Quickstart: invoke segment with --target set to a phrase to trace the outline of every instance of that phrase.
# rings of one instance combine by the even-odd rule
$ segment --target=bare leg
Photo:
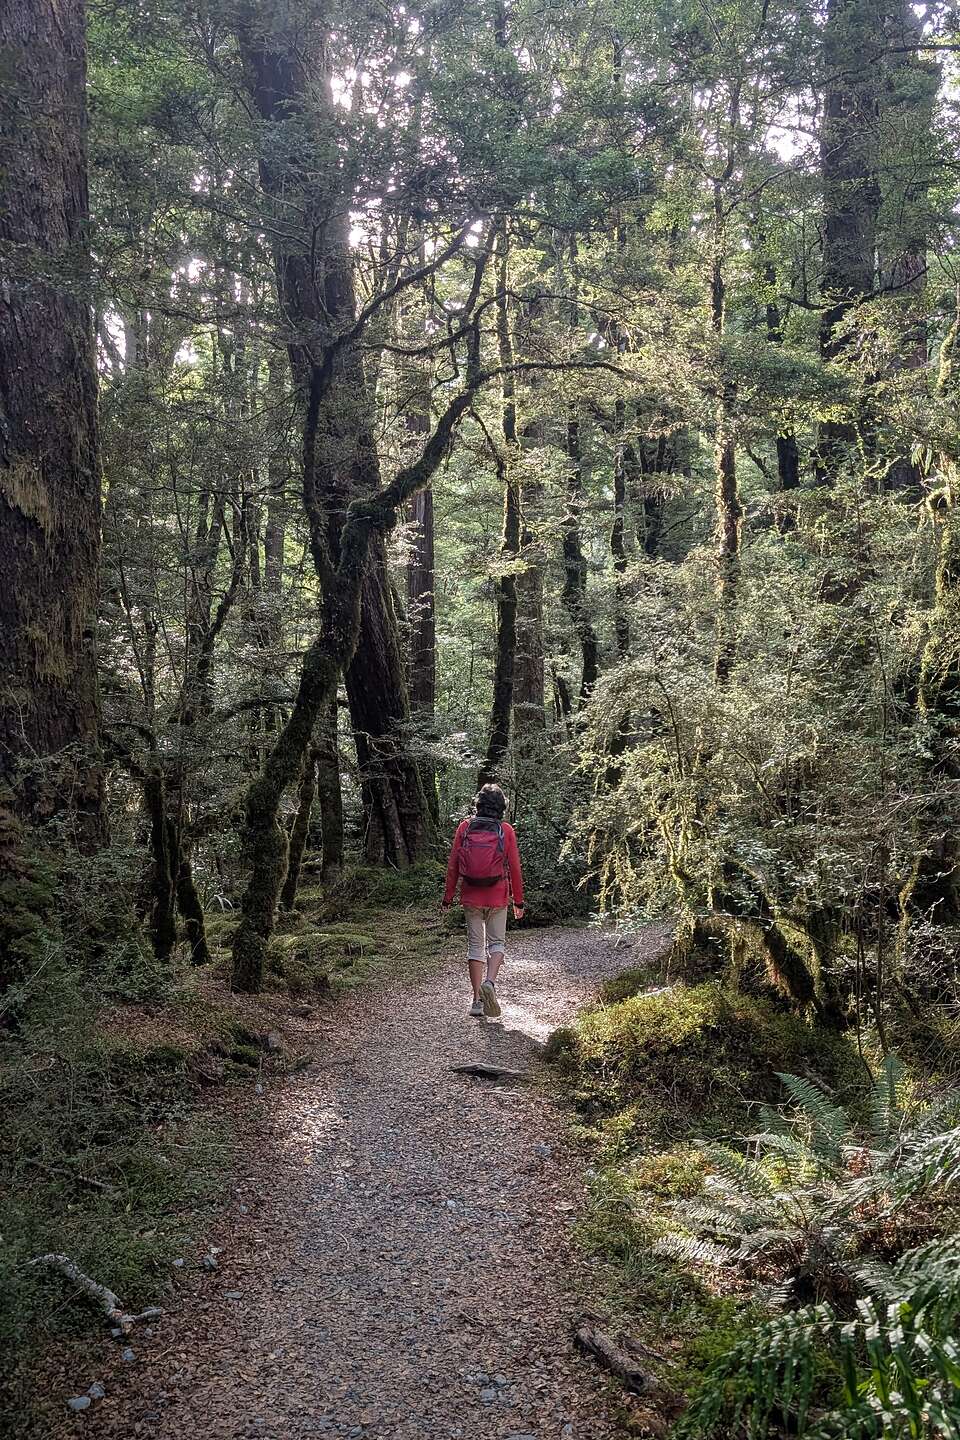
[[[487,912],[486,931],[485,937],[487,961],[486,970],[486,979],[495,982],[504,958],[507,916],[506,906]]]
[[[484,972],[485,968],[483,960],[469,960],[468,965],[470,978],[473,989],[473,996],[475,1003],[479,998],[480,986],[484,978]]]

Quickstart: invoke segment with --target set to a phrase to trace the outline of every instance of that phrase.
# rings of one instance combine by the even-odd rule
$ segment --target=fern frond
[[[904,1200],[925,1190],[952,1187],[960,1181],[960,1127],[927,1137],[915,1144],[905,1147],[897,1170],[895,1192],[900,1199]]]
[[[691,1438],[715,1435],[723,1423],[723,1434],[736,1434],[742,1421],[750,1437],[764,1437],[774,1409],[796,1416],[796,1433],[804,1434],[815,1375],[818,1343],[836,1330],[836,1320],[829,1307],[818,1305],[777,1317],[757,1327],[710,1366],[700,1389],[677,1428],[677,1435]]]
[[[774,1193],[777,1187],[775,1182],[756,1159],[727,1147],[714,1145],[706,1148],[704,1155],[714,1173],[707,1176],[705,1184],[709,1187],[719,1180],[729,1184],[736,1192],[744,1191],[757,1199]]]
[[[810,1127],[811,1147],[818,1153],[834,1157],[839,1155],[841,1143],[850,1130],[850,1122],[847,1113],[831,1099],[821,1086],[803,1077],[779,1072],[778,1078],[784,1086],[794,1106],[807,1121]]]
[[[731,1265],[735,1259],[736,1247],[719,1244],[712,1241],[675,1233],[660,1238],[654,1242],[653,1248],[655,1253],[696,1265],[705,1265],[715,1269],[722,1269]]]

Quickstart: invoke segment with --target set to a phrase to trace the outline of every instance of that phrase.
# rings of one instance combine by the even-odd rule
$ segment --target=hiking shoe
[[[478,997],[473,1003],[470,1008],[469,1013],[471,1017],[481,1018],[485,1012],[481,1001]]]
[[[490,980],[485,980],[480,987],[480,999],[482,1006],[482,1014],[489,1018],[496,1018],[501,1016],[501,1008],[497,999],[494,982]]]

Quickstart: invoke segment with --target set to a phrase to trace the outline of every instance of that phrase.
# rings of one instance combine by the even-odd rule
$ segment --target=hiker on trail
[[[454,838],[447,867],[446,884],[441,909],[445,912],[452,903],[458,882],[467,927],[469,976],[474,990],[470,1016],[498,1018],[502,1011],[496,995],[496,981],[504,956],[508,904],[512,897],[515,920],[524,915],[522,872],[515,830],[503,818],[507,808],[506,796],[497,784],[485,784],[474,799],[474,815],[460,823]]]

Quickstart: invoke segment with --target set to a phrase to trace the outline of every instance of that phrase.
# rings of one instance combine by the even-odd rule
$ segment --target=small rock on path
[[[465,965],[454,961],[419,983],[359,992],[310,1020],[319,1046],[315,1064],[257,1097],[244,1093],[247,1160],[231,1211],[217,1226],[217,1272],[178,1271],[178,1297],[149,1341],[138,1340],[137,1366],[117,1366],[95,1408],[64,1422],[63,1434],[167,1440],[341,1440],[613,1440],[620,1395],[571,1346],[571,1319],[586,1266],[570,1245],[569,1228],[582,1199],[578,1164],[564,1146],[562,1116],[534,1086],[498,1087],[451,1073],[451,1065],[473,1060],[526,1070],[537,1044],[593,996],[598,982],[659,949],[662,936],[652,928],[634,949],[616,948],[608,934],[589,930],[537,930],[512,934],[501,982],[502,1023],[470,1020]]]

